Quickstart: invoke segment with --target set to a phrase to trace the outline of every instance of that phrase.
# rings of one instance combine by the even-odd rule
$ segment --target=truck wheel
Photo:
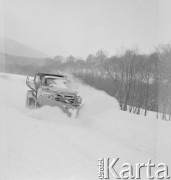
[[[39,103],[35,103],[35,107],[37,108],[41,108],[41,105]]]
[[[26,100],[26,107],[30,108],[31,109],[35,108],[36,106],[35,107],[36,103],[35,100],[32,94],[32,91],[28,90],[30,91],[27,91]]]
[[[36,107],[35,104],[35,100],[32,98],[27,98],[27,100],[26,104],[28,108],[32,109]]]

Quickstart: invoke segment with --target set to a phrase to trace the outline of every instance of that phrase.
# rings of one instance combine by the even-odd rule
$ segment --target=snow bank
[[[105,93],[106,92],[96,90],[96,89],[89,87],[90,86],[81,85],[78,90],[80,91],[82,96],[85,104],[85,106],[81,112],[81,114],[79,114],[83,117],[88,116],[93,116],[101,113],[106,111],[110,109],[115,109],[119,110],[119,105],[118,101],[114,98]]]

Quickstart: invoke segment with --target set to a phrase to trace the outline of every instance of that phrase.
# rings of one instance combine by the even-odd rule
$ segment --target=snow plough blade
[[[77,109],[76,114],[76,116],[74,117],[78,118],[79,116],[80,111],[85,104],[83,104]]]
[[[80,111],[84,105],[83,103],[82,105],[81,105],[77,108],[66,108],[68,107],[65,108],[60,106],[60,107],[64,113],[65,113],[69,116],[67,117],[78,118],[79,117]]]

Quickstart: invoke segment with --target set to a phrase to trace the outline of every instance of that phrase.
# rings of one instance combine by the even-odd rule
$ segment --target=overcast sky
[[[7,37],[21,42],[32,47],[42,51],[52,56],[58,55],[62,55],[66,56],[70,54],[77,56],[85,57],[90,53],[94,53],[101,48],[107,51],[109,56],[110,55],[114,54],[122,48],[133,47],[137,46],[142,52],[150,52],[156,44],[160,42],[167,43],[171,41],[171,13],[170,9],[171,5],[171,0],[91,0],[4,0],[4,4],[1,0],[0,17],[1,22],[0,27],[1,36]]]

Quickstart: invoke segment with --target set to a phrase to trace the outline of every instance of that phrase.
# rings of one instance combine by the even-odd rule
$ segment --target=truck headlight
[[[76,90],[75,93],[76,97],[78,94],[78,92]]]
[[[57,92],[59,94],[61,94],[61,90],[58,89]]]
[[[78,95],[77,101],[80,105],[82,101],[82,98],[79,96]]]

